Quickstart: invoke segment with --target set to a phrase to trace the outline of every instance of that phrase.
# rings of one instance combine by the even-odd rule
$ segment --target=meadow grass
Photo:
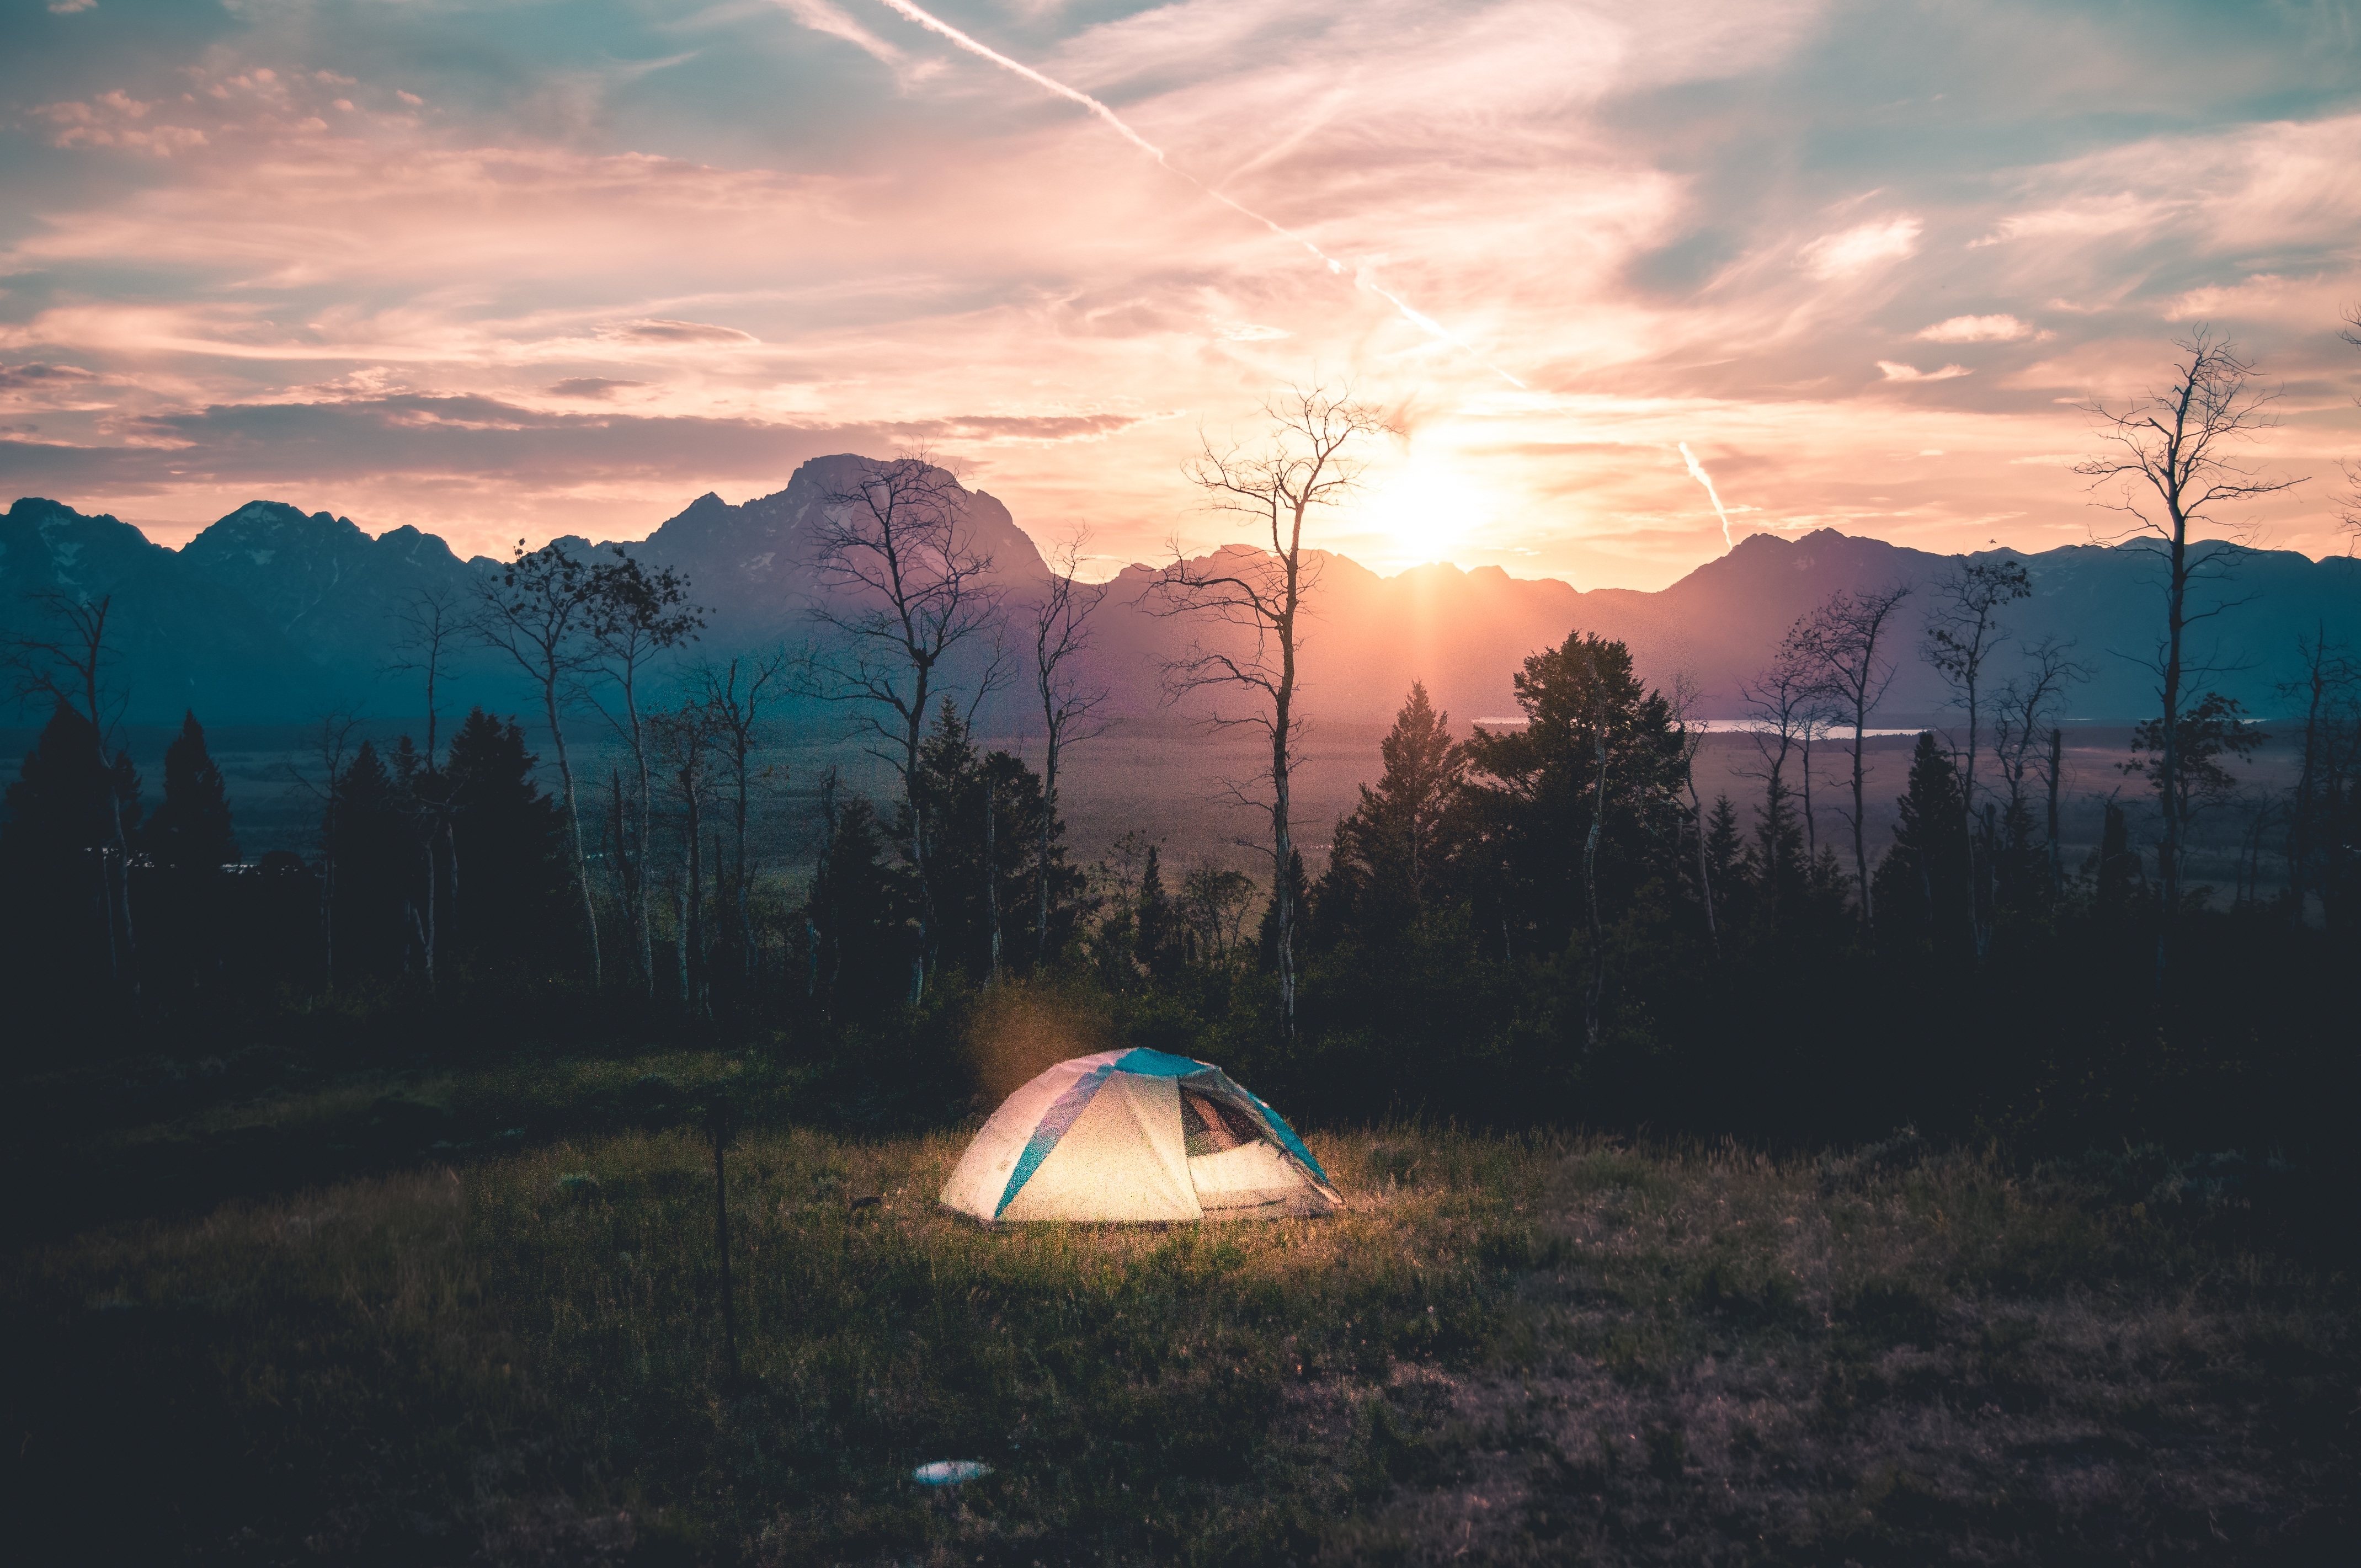
[[[864,1142],[789,1124],[750,1128],[728,1156],[741,1377],[730,1377],[721,1345],[710,1146],[690,1130],[622,1129],[218,1209],[198,1220],[116,1226],[18,1254],[5,1292],[26,1437],[13,1470],[25,1539],[103,1554],[252,1562],[575,1563],[1554,1561],[1746,1563],[2299,1559],[2350,1525],[2360,1384],[2346,1278],[2219,1241],[2124,1192],[1905,1141],[1837,1158],[1776,1160],[1748,1150],[1400,1126],[1311,1135],[1351,1207],[1337,1217],[1167,1227],[980,1227],[934,1205],[965,1133]],[[607,1097],[647,1076],[631,1064],[575,1069],[539,1095]],[[912,1485],[912,1466],[943,1458],[983,1461],[992,1475],[940,1492]],[[94,1473],[124,1484],[130,1506],[73,1508]],[[446,1104],[519,1091],[471,1080],[433,1086]]]

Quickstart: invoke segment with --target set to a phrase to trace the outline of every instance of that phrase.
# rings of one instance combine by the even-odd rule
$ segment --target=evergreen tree
[[[1279,903],[1274,898],[1266,906],[1257,932],[1257,961],[1264,970],[1275,972],[1278,967]],[[1290,872],[1295,908],[1301,910],[1310,907],[1309,891],[1304,865],[1300,852],[1290,852]]]
[[[972,730],[947,700],[921,747],[919,770],[912,784],[929,836],[926,860],[934,899],[934,958],[982,977],[992,970],[994,911],[1000,924],[1002,962],[1030,961],[1031,943],[1011,939],[1028,932],[1038,910],[1043,819],[1049,810],[1038,774],[1007,751],[979,752]],[[1063,861],[1063,825],[1052,819],[1048,826],[1051,950],[1071,931],[1083,879]],[[914,815],[906,803],[895,824],[895,841],[915,871]]]
[[[910,960],[917,944],[915,888],[883,860],[886,850],[872,805],[862,796],[854,795],[833,806],[828,835],[806,905],[816,999],[824,1011],[861,1011],[884,1004],[906,992]]]
[[[1726,793],[1719,794],[1707,823],[1705,849],[1708,872],[1717,902],[1734,916],[1744,905],[1755,868],[1752,847],[1746,843],[1740,829],[1736,809]]]
[[[2105,921],[2118,920],[2127,913],[2138,892],[2144,891],[2145,880],[2140,855],[2130,846],[2127,815],[2119,804],[2111,799],[2104,804],[2101,842],[2087,869],[2094,877],[2094,904],[2099,916]]]
[[[513,718],[503,724],[479,707],[471,710],[451,740],[441,778],[447,803],[451,898],[445,951],[481,970],[523,964],[544,970],[581,949],[566,821],[562,803],[542,790],[521,728]]]
[[[1620,916],[1642,883],[1662,872],[1656,846],[1675,841],[1684,807],[1675,797],[1684,770],[1683,744],[1667,701],[1640,683],[1626,644],[1576,632],[1560,647],[1532,655],[1513,680],[1517,699],[1530,722],[1522,729],[1477,732],[1466,745],[1472,779],[1463,793],[1469,874],[1477,883],[1478,929],[1492,929],[1500,919],[1531,935],[1515,945],[1555,951],[1576,928],[1598,927]]]
[[[123,938],[114,919],[108,857],[115,852],[115,811],[121,811],[126,830],[136,829],[139,817],[139,778],[124,753],[108,767],[89,720],[61,698],[5,794],[5,823],[0,823],[0,899],[15,929],[8,946],[26,981],[38,981],[38,989],[78,994],[120,972],[129,956],[116,948]]]
[[[223,775],[209,755],[203,729],[192,712],[187,712],[181,733],[168,746],[165,756],[163,800],[146,824],[139,841],[147,856],[159,869],[170,872],[213,872],[239,859]]]
[[[1137,957],[1151,974],[1162,975],[1170,972],[1178,959],[1174,948],[1178,938],[1170,899],[1161,881],[1159,846],[1149,845],[1137,897]]]
[[[1967,865],[1965,817],[1959,773],[1949,755],[1931,732],[1921,732],[1914,752],[1906,793],[1900,799],[1894,847],[1873,872],[1881,935],[1928,943],[1938,953],[1968,952],[1972,939],[1962,883]]]
[[[1357,814],[1339,819],[1333,832],[1329,864],[1310,891],[1307,916],[1302,927],[1307,951],[1330,952],[1357,937],[1364,928],[1369,882],[1363,867],[1365,853],[1355,841],[1361,822]]]
[[[1774,922],[1798,910],[1812,875],[1804,829],[1794,794],[1781,774],[1773,773],[1766,779],[1764,800],[1755,806],[1754,857],[1763,914]]]
[[[148,862],[146,963],[150,975],[184,990],[217,973],[223,962],[228,876],[224,868],[240,858],[222,775],[209,755],[202,726],[189,711],[181,732],[167,747],[163,799],[141,832],[139,842]]]
[[[1465,780],[1468,749],[1450,737],[1447,715],[1434,710],[1423,685],[1416,682],[1380,748],[1384,770],[1376,789],[1361,785],[1358,807],[1340,828],[1331,848],[1331,868],[1341,868],[1342,883],[1355,885],[1355,921],[1374,935],[1395,933],[1425,915],[1431,896],[1444,880],[1453,850],[1454,807]],[[1331,899],[1332,913],[1323,918],[1333,929],[1342,926],[1343,905]]]
[[[373,742],[365,740],[333,786],[333,799],[323,818],[323,845],[332,869],[327,911],[332,981],[344,984],[365,976],[387,978],[401,971],[408,940],[407,898],[410,889],[409,824],[398,782],[379,756]]]

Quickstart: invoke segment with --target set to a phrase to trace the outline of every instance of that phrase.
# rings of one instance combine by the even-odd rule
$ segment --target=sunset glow
[[[256,497],[443,532],[464,550],[562,532],[635,538],[708,488],[734,500],[776,489],[805,456],[925,446],[957,463],[1041,539],[1088,527],[1104,569],[1213,536],[1179,470],[1202,432],[1246,433],[1273,384],[1347,378],[1395,411],[1411,442],[1334,543],[1389,567],[1433,557],[1654,588],[1723,550],[1725,526],[1682,456],[1685,442],[1719,490],[1730,534],[1829,526],[1935,549],[2080,543],[2105,523],[2069,469],[2091,439],[2079,401],[2130,394],[2166,372],[2170,337],[2207,320],[2235,335],[2286,391],[2257,459],[2314,478],[2250,518],[2281,548],[2336,552],[2337,462],[2361,450],[2361,357],[2337,340],[2340,310],[2361,298],[2361,73],[2348,13],[2179,11],[2127,32],[2101,6],[1983,7],[1930,17],[1868,5],[1619,6],[1189,4],[1139,6],[796,0],[759,7],[204,5],[105,2],[21,16],[0,71],[9,203],[0,224],[0,465],[13,488],[125,516],[169,543]]]

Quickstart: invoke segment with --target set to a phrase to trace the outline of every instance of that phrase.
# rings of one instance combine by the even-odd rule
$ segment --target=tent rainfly
[[[1319,1163],[1282,1117],[1213,1066],[1180,1056],[1139,1047],[1082,1057],[1058,1063],[1016,1090],[995,1112],[968,1147],[940,1195],[943,1206],[984,1222],[1164,1222],[1330,1213],[1345,1206]]]

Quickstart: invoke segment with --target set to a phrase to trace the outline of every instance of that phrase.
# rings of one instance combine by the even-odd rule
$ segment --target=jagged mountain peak
[[[86,514],[53,499],[27,497],[16,500],[0,524],[0,581],[13,596],[60,589],[79,593],[104,592],[112,581],[152,571],[171,553],[148,540],[137,528],[108,514]]]

